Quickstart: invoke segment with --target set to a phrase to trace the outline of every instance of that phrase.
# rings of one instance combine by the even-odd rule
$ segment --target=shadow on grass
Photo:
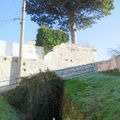
[[[114,76],[120,76],[120,71],[117,69],[112,69],[114,70],[109,70],[104,72],[100,72],[102,73]]]

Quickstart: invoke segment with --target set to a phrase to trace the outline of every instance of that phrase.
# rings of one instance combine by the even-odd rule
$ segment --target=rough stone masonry
[[[23,60],[23,68],[22,75],[25,76],[31,75],[39,72],[40,71],[44,71],[48,69],[51,70],[57,70],[66,68],[71,67],[83,65],[93,63],[97,62],[96,61],[96,52],[95,48],[87,46],[71,44],[69,43],[62,43],[61,45],[54,47],[53,51],[52,51],[44,56],[44,58],[40,58],[42,57],[36,59],[32,58],[28,59],[27,58]],[[3,86],[12,84],[16,83],[17,74],[18,58],[18,57],[10,55],[6,55],[0,54],[0,86]],[[41,56],[40,54],[39,56]]]

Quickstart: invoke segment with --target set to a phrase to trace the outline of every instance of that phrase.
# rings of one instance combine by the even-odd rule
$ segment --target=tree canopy
[[[73,38],[72,42],[75,42],[74,39],[75,36],[74,33],[76,29],[84,29],[91,26],[93,24],[98,20],[105,16],[110,14],[112,9],[114,8],[114,0],[27,0],[27,13],[30,14],[32,20],[38,24],[40,25],[44,25],[51,28],[52,27],[56,27],[63,30],[70,31]]]

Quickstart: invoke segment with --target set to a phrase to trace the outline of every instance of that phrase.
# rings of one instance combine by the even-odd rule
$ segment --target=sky
[[[118,46],[116,45],[120,45],[120,4],[120,0],[115,0],[115,8],[112,12],[112,14],[108,16],[103,18],[100,20],[90,28],[88,28],[85,30],[81,30],[77,32],[78,36],[78,44],[87,45],[91,46],[96,48],[97,52],[97,61],[106,60],[110,58],[111,57],[110,50],[110,49],[115,48]],[[2,0],[0,4],[0,40],[4,40],[8,42],[19,42],[20,38],[20,21],[18,20],[12,20],[15,18],[21,18],[21,12],[22,4],[22,0]],[[28,15],[26,15],[25,30],[25,42],[32,40],[35,40],[36,38],[37,31],[39,27],[36,23],[30,20],[30,16]]]

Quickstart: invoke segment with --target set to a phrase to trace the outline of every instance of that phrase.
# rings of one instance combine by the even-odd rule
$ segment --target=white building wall
[[[5,55],[12,56],[12,50],[13,52],[12,47],[12,43],[4,41],[1,41],[0,39],[0,55],[4,55],[3,56]]]
[[[26,59],[43,59],[44,57],[44,51],[43,47],[39,47],[32,45],[24,44],[23,49],[23,58]],[[19,44],[17,43],[9,43],[11,42],[1,41],[0,39],[0,56],[9,56],[18,57],[19,55]]]

